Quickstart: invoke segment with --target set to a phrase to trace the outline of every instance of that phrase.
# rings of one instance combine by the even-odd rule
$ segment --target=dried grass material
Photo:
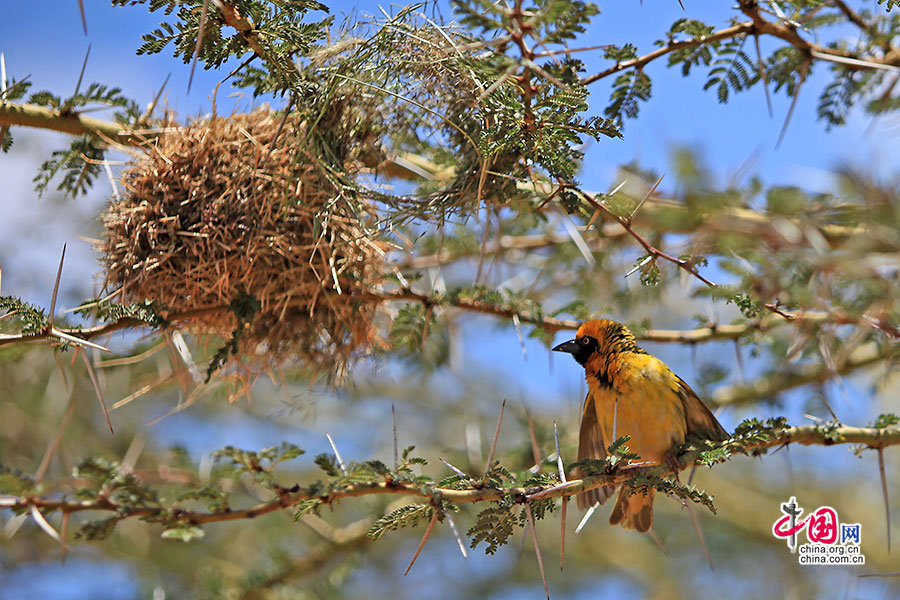
[[[105,235],[103,246],[107,289],[122,288],[122,301],[134,302],[151,299],[163,302],[171,312],[226,306],[245,293],[257,298],[262,307],[240,333],[239,351],[226,366],[230,373],[254,375],[292,359],[333,375],[370,344],[375,306],[358,299],[357,293],[368,289],[380,277],[383,254],[343,197],[336,170],[352,176],[358,155],[373,150],[362,142],[351,147],[346,140],[360,139],[359,135],[334,136],[343,145],[330,153],[344,164],[330,170],[313,157],[322,156],[305,135],[305,123],[289,117],[273,143],[284,116],[265,110],[199,122],[156,140],[122,175],[127,192],[120,201],[112,202],[104,214]],[[208,311],[184,324],[203,341],[215,336],[230,338],[238,322],[232,310]],[[356,133],[364,129],[353,123]]]

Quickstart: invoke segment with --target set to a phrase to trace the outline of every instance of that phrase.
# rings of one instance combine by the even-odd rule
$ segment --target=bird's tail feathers
[[[579,509],[587,509],[597,504],[602,504],[615,493],[615,486],[607,485],[590,490],[582,493],[577,496],[577,504]]]
[[[652,526],[653,519],[652,508],[655,492],[651,487],[646,494],[628,487],[623,486],[610,515],[609,521],[611,525],[619,525],[628,530],[635,530],[642,533],[647,532]]]

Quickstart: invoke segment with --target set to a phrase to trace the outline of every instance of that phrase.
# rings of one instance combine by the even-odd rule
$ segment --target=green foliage
[[[727,303],[734,303],[745,317],[749,319],[756,318],[762,312],[763,308],[762,304],[757,300],[750,297],[747,293],[742,292],[730,297],[727,301]]]
[[[482,0],[458,0],[454,4],[462,23],[472,29],[481,30],[484,36],[501,35],[519,36],[522,31],[526,40],[519,48],[521,54],[515,59],[501,55],[483,58],[478,68],[486,76],[480,87],[498,90],[484,98],[484,109],[493,124],[481,131],[478,140],[479,151],[487,158],[522,156],[529,158],[546,171],[548,177],[572,182],[584,154],[578,148],[583,143],[582,135],[599,140],[605,137],[622,137],[613,119],[581,116],[588,108],[587,99],[588,92],[578,75],[585,69],[581,61],[568,57],[563,60],[548,60],[539,64],[527,49],[527,45],[552,48],[574,38],[597,11],[597,6],[577,0],[546,0],[533,7],[524,8],[521,14]],[[516,87],[497,85],[512,78],[514,72],[518,82]]]
[[[871,427],[878,429],[883,429],[897,425],[900,421],[900,416],[892,413],[884,413],[879,415],[871,425]]]
[[[591,315],[589,306],[587,304],[584,300],[576,300],[564,305],[551,313],[549,317],[556,317],[562,314],[570,314],[576,319],[582,321],[589,320]]]
[[[0,99],[7,102],[18,100],[25,97],[32,84],[27,78],[19,79],[12,77],[7,84],[6,90],[0,93]]]
[[[225,345],[217,349],[213,355],[207,368],[205,383],[209,382],[215,372],[225,365],[230,357],[238,354],[243,332],[259,311],[261,307],[260,301],[248,293],[242,293],[232,300],[228,309],[235,314],[237,322],[229,340]]]
[[[293,517],[294,521],[300,521],[305,515],[310,514],[319,515],[319,510],[323,503],[321,499],[315,498],[298,501],[294,506],[295,511]]]
[[[668,66],[682,65],[682,75],[688,76],[692,67],[698,65],[709,65],[713,58],[718,43],[702,43],[694,46],[689,46],[674,49],[669,55]],[[673,24],[668,33],[668,39],[657,41],[656,46],[665,46],[678,38],[678,34],[684,34],[689,39],[701,40],[713,32],[715,28],[694,19],[680,19]]]
[[[520,507],[518,515],[514,513],[515,506],[510,498],[503,501],[495,503],[479,512],[474,525],[468,530],[467,535],[471,538],[470,547],[474,550],[481,542],[486,544],[485,553],[490,555],[495,553],[499,548],[507,543],[514,530],[525,518],[524,510]]]
[[[209,5],[197,59],[207,69],[217,69],[230,59],[237,59],[260,48],[272,74],[279,78],[277,86],[283,91],[297,84],[294,56],[307,54],[315,43],[323,38],[331,22],[330,18],[311,23],[301,23],[310,10],[327,11],[327,7],[314,0],[303,0],[292,2],[257,0],[234,0],[228,4],[235,10],[229,15],[235,25],[245,30],[238,31],[230,26],[215,3]],[[193,59],[201,24],[203,0],[113,0],[114,7],[145,3],[151,13],[162,9],[165,16],[174,18],[160,23],[159,27],[142,36],[144,42],[137,50],[138,54],[158,54],[170,44],[174,45],[174,56],[188,63]],[[244,77],[238,82],[256,87],[264,85],[260,79],[254,79],[245,64],[238,69]]]
[[[29,492],[35,488],[36,483],[32,478],[17,470],[0,465],[0,493],[8,495],[20,496]]]
[[[711,467],[719,463],[726,461],[731,455],[731,453],[727,446],[722,446],[715,448],[702,451],[697,461],[697,463],[703,466]]]
[[[728,41],[718,47],[716,60],[712,61],[712,66],[703,89],[716,88],[719,102],[726,103],[729,96],[729,90],[736,92],[744,91],[753,85],[758,81],[759,75],[750,57],[742,50],[748,36],[743,36]]]
[[[629,60],[637,57],[637,49],[633,44],[627,43],[621,46],[609,45],[604,48],[603,55],[605,59],[617,61],[617,63]]]
[[[91,83],[84,92],[77,92],[71,96],[64,99],[46,90],[33,94],[29,99],[30,103],[42,106],[58,112],[62,115],[70,116],[76,114],[80,108],[98,104],[113,107],[127,107],[133,102],[121,94],[122,90],[117,87],[111,87],[98,83]]]
[[[430,369],[445,364],[449,357],[449,344],[448,333],[442,319],[420,304],[407,304],[399,309],[397,315],[392,322],[389,337],[391,347],[397,355],[410,361]]]
[[[199,59],[207,69],[241,63],[232,79],[240,87],[277,98],[290,94],[300,132],[308,132],[307,156],[342,190],[334,202],[380,231],[413,240],[417,251],[447,251],[452,259],[477,256],[483,240],[497,246],[478,281],[515,281],[508,286],[466,285],[455,265],[442,270],[450,290],[402,307],[390,324],[391,356],[415,361],[415,367],[444,365],[449,355],[447,324],[461,308],[542,321],[545,301],[581,321],[598,314],[640,315],[661,292],[627,285],[619,276],[634,256],[634,239],[607,234],[615,222],[582,229],[601,265],[586,265],[572,243],[558,241],[559,225],[553,213],[559,206],[583,226],[592,213],[575,179],[582,167],[584,141],[620,137],[622,120],[635,117],[652,93],[649,62],[620,69],[640,54],[632,43],[605,47],[604,58],[615,63],[610,102],[603,117],[590,116],[584,67],[567,44],[584,32],[597,7],[573,0],[541,0],[518,7],[486,0],[460,0],[457,5],[463,27],[445,26],[413,5],[349,31],[333,44],[316,48],[329,22],[303,23],[317,3],[239,0],[231,3],[251,27],[240,33],[226,23],[217,4],[211,2]],[[820,347],[843,352],[876,340],[898,322],[893,281],[878,258],[894,256],[900,246],[890,224],[898,222],[897,189],[847,173],[837,194],[823,195],[736,179],[721,189],[702,164],[683,153],[677,158],[673,200],[648,203],[638,215],[651,243],[699,250],[721,265],[723,285],[696,295],[736,304],[750,332],[738,342],[770,360],[792,385],[806,366],[818,366]],[[323,512],[347,491],[353,496],[409,483],[410,491],[432,499],[402,507],[379,519],[368,533],[372,539],[451,510],[434,488],[500,491],[503,500],[481,509],[469,534],[473,548],[484,542],[486,553],[495,553],[526,520],[521,487],[539,489],[559,483],[553,473],[518,472],[494,462],[481,479],[455,474],[438,481],[420,472],[426,461],[406,449],[396,467],[377,459],[341,465],[332,453],[315,457],[320,479],[305,487],[282,488],[275,480],[274,466],[303,452],[287,444],[254,452],[228,446],[214,455],[225,463],[201,478],[183,452],[175,461],[186,477],[153,487],[109,460],[89,459],[76,470],[78,497],[115,516],[81,526],[81,538],[104,539],[129,515],[162,525],[163,537],[188,541],[204,534],[187,515],[200,505],[215,518],[229,518],[263,487],[276,508],[294,502],[295,519]],[[681,42],[667,57],[685,76],[702,69],[704,89],[714,89],[722,103],[760,81],[757,60],[747,48],[748,34],[708,41],[717,27],[684,18],[675,23],[660,46]],[[828,127],[844,124],[853,106],[884,112],[900,106],[891,89],[892,73],[832,65],[817,111]],[[899,25],[876,18],[872,31],[860,32],[849,50],[842,37],[848,21],[833,4],[799,1],[780,3],[804,28],[799,35],[818,35],[822,26],[838,24],[842,39],[822,44],[854,56],[883,58]],[[145,37],[139,53],[170,49],[187,63],[194,54],[203,0],[136,0],[167,19]],[[80,158],[102,159],[104,144],[81,139],[70,149],[54,153],[38,177],[43,190],[59,175],[62,189],[83,194],[97,177]],[[706,466],[726,460],[734,453],[761,453],[758,444],[780,437],[788,422],[778,419],[744,421],[726,443],[688,440]],[[762,33],[766,81],[777,90],[796,96],[812,55]],[[69,98],[41,91],[30,101],[72,115],[92,104],[117,107],[119,123],[137,125],[142,112],[116,89],[95,84]],[[149,302],[127,305],[96,301],[80,306],[77,314],[110,322],[131,319],[154,328],[165,327],[165,307]],[[361,181],[379,172],[386,156],[403,157],[407,152],[430,163],[417,187],[378,181],[378,190],[364,190]],[[213,355],[208,376],[240,351],[241,334],[260,308],[257,299],[244,294],[229,305],[238,322],[229,340]],[[668,479],[638,475],[625,485],[639,494],[652,489],[715,509],[711,495]],[[588,459],[571,464],[587,475],[603,475],[640,460],[622,436],[609,446],[607,460]],[[47,327],[43,310],[3,296],[0,309],[16,313],[0,325],[29,335]],[[630,218],[641,196],[633,181],[650,176],[633,166],[625,174],[633,183],[612,197],[598,196],[615,215]],[[818,316],[811,326],[801,318],[769,328],[778,315],[757,323],[767,303],[781,304]],[[33,493],[37,484],[19,472],[1,469],[0,493],[18,495]],[[410,286],[423,271],[412,258],[384,289],[428,289],[426,280]],[[652,252],[634,263],[644,286],[667,286]],[[358,171],[346,168],[344,148],[364,139],[378,140]],[[725,370],[704,365],[699,376],[703,388],[722,382]],[[552,498],[527,504],[537,520],[558,506]],[[533,236],[534,245],[502,245],[507,236]],[[830,442],[839,442],[837,422],[818,428]],[[890,413],[876,419],[875,428],[894,427],[900,419]],[[6,100],[25,97],[26,81],[7,90]],[[334,128],[340,108],[352,117],[346,130]],[[484,229],[471,225],[479,211],[489,215]],[[681,256],[691,266],[706,265],[704,256]],[[548,332],[538,324],[529,334],[549,341]],[[0,144],[5,151],[13,139],[4,131]],[[786,359],[797,360],[798,369],[785,372]],[[647,320],[632,330],[641,334],[651,323]],[[314,238],[326,229],[323,217]]]
[[[647,254],[640,257],[636,260],[632,271],[637,270],[642,284],[646,286],[656,286],[659,284],[660,272],[656,257],[653,255]]]
[[[337,477],[341,475],[340,466],[336,457],[332,454],[327,454],[324,453],[316,455],[314,459],[314,464],[320,468],[324,473],[330,477]]]
[[[379,540],[387,531],[394,531],[402,527],[414,527],[418,524],[420,520],[430,520],[434,513],[435,507],[430,504],[412,504],[403,506],[380,518],[374,522],[367,535],[373,540]]]
[[[134,319],[155,328],[164,328],[169,324],[160,314],[165,308],[159,301],[147,300],[127,305],[119,304],[103,299],[86,301],[74,309],[75,314],[85,318],[93,316],[104,322],[114,322],[124,319]]]
[[[693,502],[707,507],[715,515],[717,511],[713,501],[714,497],[710,495],[692,485],[682,485],[673,480],[639,474],[625,484],[635,493],[641,494],[652,488],[667,495],[678,498],[686,502]]]
[[[619,437],[610,444],[607,449],[607,457],[603,459],[586,458],[573,463],[568,467],[571,469],[579,469],[587,476],[606,474],[612,473],[619,466],[633,462],[639,461],[641,457],[637,454],[631,451],[627,443],[632,437],[629,435]]]
[[[625,117],[634,118],[638,117],[639,107],[638,102],[646,101],[650,98],[651,90],[651,80],[642,70],[627,70],[619,75],[614,81],[609,104],[603,112],[606,116],[621,127]]]
[[[88,481],[88,485],[80,487],[77,492],[77,497],[83,500],[92,500],[102,497],[108,499],[127,510],[133,510],[139,508],[154,508],[160,506],[158,495],[143,482],[132,474],[122,470],[118,463],[101,458],[90,457],[84,460],[73,469],[73,477],[84,479]]]
[[[185,492],[178,496],[177,502],[196,501],[202,501],[210,512],[225,512],[229,511],[228,495],[222,488],[216,485],[207,485],[200,488],[192,489]]]
[[[228,460],[237,473],[249,473],[257,483],[272,488],[277,487],[272,471],[277,464],[290,460],[302,455],[306,451],[293,444],[284,442],[279,446],[268,447],[260,451],[250,451],[228,446],[216,451],[212,455],[213,460]],[[221,501],[217,497],[216,501]]]
[[[103,541],[110,537],[114,531],[120,519],[119,517],[112,517],[106,519],[91,521],[82,524],[79,529],[75,534],[75,539],[82,539],[89,542],[96,542]]]
[[[745,447],[752,446],[756,443],[760,442],[764,442],[780,434],[789,428],[788,422],[786,417],[775,417],[762,420],[755,418],[748,418],[741,422],[736,428],[731,438],[728,442],[730,448],[739,450]]]
[[[34,335],[39,333],[45,329],[47,325],[47,321],[44,310],[13,296],[0,296],[0,311],[6,311],[6,316],[10,316],[10,319],[4,319],[5,322],[14,324],[25,335]]]
[[[64,192],[74,197],[85,194],[92,188],[95,180],[102,170],[102,161],[104,157],[104,152],[97,138],[90,136],[82,136],[72,140],[68,149],[52,151],[50,158],[41,165],[37,174],[33,180],[36,184],[35,189],[41,195],[46,191],[50,183],[58,173],[62,172],[63,176],[56,189]]]
[[[773,83],[774,91],[777,92],[784,87],[787,96],[794,97],[797,86],[802,79],[803,66],[807,59],[803,52],[792,46],[787,46],[776,50],[768,59],[766,65],[767,75]]]

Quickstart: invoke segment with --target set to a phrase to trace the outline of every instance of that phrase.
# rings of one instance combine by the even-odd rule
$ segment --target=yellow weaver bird
[[[576,361],[584,367],[588,390],[583,409],[577,458],[606,459],[608,446],[619,436],[632,436],[627,444],[630,450],[641,457],[640,462],[658,464],[674,460],[675,454],[684,442],[687,434],[718,440],[726,439],[728,434],[692,389],[663,362],[637,346],[634,335],[622,324],[606,319],[585,322],[577,331],[576,338],[556,346],[553,350],[572,354]],[[649,531],[653,523],[652,508],[655,490],[651,488],[646,495],[623,486],[609,519],[610,524],[643,532]],[[578,506],[583,509],[606,501],[615,491],[615,486],[603,486],[578,495]]]

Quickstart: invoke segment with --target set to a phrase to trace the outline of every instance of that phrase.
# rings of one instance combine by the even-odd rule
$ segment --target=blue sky
[[[829,131],[815,117],[815,109],[828,67],[818,64],[801,95],[783,145],[774,147],[791,101],[782,94],[773,96],[775,118],[769,118],[761,86],[734,97],[726,106],[718,103],[714,92],[704,92],[705,69],[685,80],[678,70],[667,70],[663,59],[647,67],[654,86],[653,98],[642,106],[639,119],[626,123],[624,140],[606,140],[590,144],[581,178],[589,189],[604,190],[615,185],[615,167],[635,159],[660,173],[670,170],[671,149],[681,146],[697,147],[720,181],[726,181],[751,155],[758,154],[751,172],[762,176],[767,183],[794,184],[814,191],[830,189],[831,170],[844,164],[864,165],[885,176],[891,173],[898,140],[889,119],[865,133],[872,119],[854,111],[847,126]],[[9,74],[18,78],[29,75],[35,92],[44,88],[64,95],[73,90],[89,43],[92,47],[84,81],[115,84],[143,104],[150,101],[170,73],[165,99],[181,118],[208,112],[211,94],[225,73],[197,70],[191,92],[187,93],[189,67],[169,55],[135,56],[141,36],[160,22],[142,7],[111,8],[107,2],[86,2],[88,37],[82,30],[77,0],[52,0],[40,3],[6,2],[0,25],[0,47]],[[0,266],[3,270],[2,291],[47,306],[62,243],[69,245],[63,283],[63,302],[67,307],[91,295],[90,274],[98,272],[95,253],[78,235],[96,235],[98,228],[93,216],[109,194],[105,180],[88,199],[62,200],[50,194],[38,200],[30,181],[41,159],[40,152],[19,154],[0,155]],[[562,356],[555,357],[552,370],[542,346],[529,341],[527,361],[522,355],[515,330],[495,327],[492,319],[479,319],[469,327],[467,338],[482,341],[472,352],[473,365],[492,360],[491,367],[508,373],[536,396],[545,396],[549,405],[565,397],[567,410],[580,404],[582,377],[576,364]],[[722,26],[733,13],[730,2],[686,0],[687,13],[683,13],[676,0],[618,0],[601,3],[602,15],[595,20],[583,41],[586,45],[635,42],[641,54],[649,51],[673,21],[685,15]],[[320,431],[291,429],[269,420],[239,421],[226,414],[210,426],[209,437],[197,440],[198,418],[188,413],[172,418],[159,435],[166,443],[198,442],[197,453],[207,451],[221,439],[250,447],[273,436],[291,435],[314,452],[326,450]],[[18,133],[19,148],[52,149],[64,145],[64,136],[43,132]],[[688,378],[693,368],[686,351],[674,345],[651,348]],[[333,14],[378,13],[375,2],[328,2]],[[608,99],[608,80],[593,85],[592,107],[599,113]],[[365,421],[387,425],[390,418],[387,404],[368,409]],[[225,86],[217,93],[220,113],[235,103],[246,105],[250,99],[235,98]],[[583,53],[589,73],[605,66],[598,53]],[[724,345],[703,348],[700,359],[715,358],[729,349]],[[848,453],[837,452],[825,468],[852,464]],[[843,407],[854,419],[868,417],[849,404]],[[722,421],[732,427],[740,418],[727,412]],[[846,383],[853,395],[866,393],[851,380]],[[493,398],[482,409],[485,414],[497,414]],[[156,403],[144,408],[157,414],[165,409]],[[519,390],[509,389],[510,400],[518,400]],[[50,209],[58,218],[45,218]],[[791,416],[799,420],[799,408]]]

